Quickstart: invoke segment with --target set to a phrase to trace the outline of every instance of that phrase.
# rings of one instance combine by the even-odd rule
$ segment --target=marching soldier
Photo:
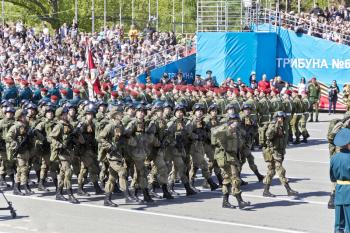
[[[36,138],[35,146],[37,147],[38,156],[40,157],[40,179],[38,185],[38,191],[46,191],[45,184],[45,180],[47,176],[47,172],[50,171],[50,175],[52,179],[57,192],[58,185],[58,181],[57,176],[59,172],[59,164],[58,160],[50,161],[50,156],[51,150],[50,152],[51,139],[49,136],[57,122],[54,118],[55,114],[55,109],[49,105],[44,107],[44,116],[41,120],[41,122],[36,125],[35,129],[37,130],[37,134],[41,134],[42,135]]]
[[[277,173],[282,184],[286,188],[288,196],[294,196],[299,193],[290,188],[287,178],[285,176],[286,171],[282,165],[284,158],[286,146],[285,136],[287,132],[284,122],[285,118],[285,113],[281,111],[277,111],[274,116],[274,120],[270,123],[266,132],[266,146],[264,156],[265,161],[268,169],[267,174],[264,179],[265,188],[264,189],[263,196],[272,197],[276,196],[269,192],[271,183],[275,173]]]
[[[156,102],[153,107],[154,114],[155,114],[153,118],[149,124],[148,129],[149,133],[154,134],[160,144],[153,145],[148,160],[152,162],[153,166],[149,177],[149,187],[151,195],[155,195],[156,183],[158,181],[162,189],[163,193],[163,198],[170,199],[175,198],[169,193],[167,184],[168,182],[168,169],[166,163],[164,159],[165,148],[170,144],[167,140],[167,128],[166,121],[163,116],[163,104],[160,102]]]
[[[223,177],[222,177],[220,169],[215,159],[214,160],[214,155],[215,147],[211,144],[210,135],[206,141],[205,140],[204,146],[205,154],[208,159],[208,164],[209,172],[211,175],[213,171],[217,178],[220,186],[222,186]],[[218,106],[215,104],[211,104],[208,109],[208,113],[204,120],[205,121],[209,131],[209,135],[211,133],[211,130],[219,126],[220,124],[221,118],[218,114]]]
[[[17,110],[15,114],[15,118],[16,122],[14,124],[8,131],[5,138],[8,158],[9,161],[16,161],[16,171],[15,184],[13,192],[16,195],[29,195],[33,194],[29,187],[28,183],[29,165],[29,140],[32,135],[30,127],[26,117],[27,113],[25,110]],[[21,192],[21,188],[24,188],[25,194]]]
[[[303,103],[299,97],[298,92],[299,91],[295,90],[292,95],[293,99],[293,112],[292,119],[290,123],[291,129],[292,127],[292,132],[295,137],[295,142],[294,140],[293,144],[299,144],[300,142],[300,137],[301,133],[299,129],[299,125],[300,121],[301,118],[304,113]]]
[[[240,209],[241,209],[249,205],[251,203],[243,201],[240,188],[241,181],[239,176],[240,168],[239,154],[239,150],[242,145],[243,141],[241,139],[242,135],[240,133],[239,126],[240,118],[238,114],[230,114],[228,117],[228,122],[212,130],[211,139],[212,144],[215,146],[215,158],[221,170],[224,179],[223,182],[222,193],[223,191],[223,199],[222,208],[234,208],[234,206],[229,203],[229,197],[230,193],[237,198],[238,205]]]
[[[96,110],[94,105],[91,103],[85,113],[86,115],[84,121],[81,122],[80,131],[84,138],[85,144],[82,146],[80,159],[81,161],[81,168],[78,177],[78,189],[77,194],[80,196],[89,196],[87,192],[85,192],[83,188],[85,179],[89,172],[91,183],[92,181],[95,191],[96,196],[103,193],[98,183],[98,177],[99,171],[96,153],[97,153],[97,146],[95,138],[95,130],[94,115]]]
[[[175,105],[174,112],[175,118],[170,121],[167,125],[168,129],[167,139],[171,144],[166,148],[165,159],[169,164],[171,160],[172,161],[175,169],[178,173],[183,184],[186,190],[186,196],[197,194],[190,186],[188,178],[186,174],[186,166],[184,162],[186,158],[186,153],[185,149],[186,141],[188,138],[189,132],[186,126],[187,123],[184,117],[185,113],[186,113],[185,106],[181,104]],[[172,191],[174,191],[174,186],[176,173],[173,173],[170,178],[169,182],[169,186]]]
[[[219,186],[214,182],[209,173],[208,165],[204,157],[204,142],[209,139],[208,129],[204,120],[203,119],[203,113],[204,107],[200,104],[194,104],[193,109],[194,115],[192,121],[187,125],[188,129],[189,127],[191,144],[190,148],[190,152],[192,163],[191,169],[189,175],[193,187],[194,189],[195,176],[199,168],[201,169],[203,177],[206,179],[212,191],[217,189]]]
[[[138,187],[142,190],[144,198],[144,202],[149,203],[155,202],[152,198],[149,193],[148,187],[147,176],[147,172],[145,164],[145,161],[149,152],[149,148],[151,143],[153,143],[152,139],[155,139],[151,133],[151,135],[147,134],[146,129],[146,124],[145,117],[146,111],[143,105],[139,104],[136,109],[135,119],[129,122],[125,129],[126,135],[128,139],[128,147],[131,158],[135,164],[136,172],[133,178],[133,183],[137,182]]]
[[[241,126],[244,131],[244,137],[241,150],[240,151],[240,169],[239,171],[241,172],[243,165],[247,160],[250,168],[254,173],[257,177],[259,182],[263,182],[264,176],[260,174],[256,165],[254,161],[254,157],[251,152],[251,148],[254,142],[255,135],[258,133],[258,128],[256,115],[252,115],[251,112],[252,109],[250,104],[245,103],[242,107],[241,120]],[[245,181],[241,180],[242,184],[244,183],[248,184]]]
[[[0,133],[1,131],[0,138],[1,136],[0,141],[1,145],[0,150],[0,186],[2,187],[6,187],[7,185],[5,179],[7,174],[9,176],[12,183],[12,187],[14,187],[15,183],[14,174],[14,169],[15,165],[13,160],[8,160],[7,157],[6,148],[7,150],[6,143],[6,136],[8,131],[15,121],[14,116],[15,112],[15,108],[11,107],[6,107],[4,112],[5,116],[0,122]],[[2,104],[4,105],[2,106],[6,105],[8,104]]]
[[[59,161],[60,165],[59,181],[56,196],[56,200],[61,200],[65,201],[67,200],[63,195],[63,188],[65,188],[68,194],[68,201],[75,204],[80,202],[73,196],[72,183],[72,164],[74,149],[74,145],[79,144],[84,144],[84,139],[81,135],[79,131],[79,127],[74,128],[72,124],[68,120],[68,109],[60,107],[56,110],[55,114],[58,121],[52,130],[49,136],[51,140],[51,161]]]
[[[123,107],[119,105],[109,111],[109,117],[110,121],[102,130],[99,134],[98,139],[101,145],[101,154],[99,154],[99,161],[108,163],[108,179],[105,186],[105,196],[104,205],[114,207],[119,206],[111,200],[113,191],[115,187],[116,180],[119,178],[119,182],[120,188],[123,191],[126,203],[133,203],[134,201],[129,194],[127,182],[127,171],[125,161],[123,154],[123,146],[125,146],[125,136],[124,127],[122,123],[123,111],[124,111]]]

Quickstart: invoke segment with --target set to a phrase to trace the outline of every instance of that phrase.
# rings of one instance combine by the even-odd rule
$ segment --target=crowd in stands
[[[299,14],[292,11],[288,13],[280,12],[280,25],[287,29],[293,30],[299,33],[302,33],[310,35],[339,43],[350,45],[350,10],[342,5],[337,7],[333,6],[329,8],[322,9],[317,5],[309,12],[302,12]]]
[[[181,38],[177,38],[173,32],[158,32],[149,25],[141,31],[132,25],[129,32],[122,26],[108,27],[104,30],[93,34],[80,32],[75,24],[70,25],[64,24],[53,34],[45,24],[40,30],[33,28],[27,27],[20,22],[0,26],[0,75],[2,83],[9,78],[13,79],[16,85],[24,80],[33,86],[38,81],[45,85],[49,80],[58,83],[64,80],[74,87],[81,81],[86,80],[89,72],[87,65],[87,46],[91,49],[94,60],[100,79],[105,82],[116,83],[125,77],[132,79],[138,75],[161,64],[176,60],[187,55],[190,50],[191,43]]]

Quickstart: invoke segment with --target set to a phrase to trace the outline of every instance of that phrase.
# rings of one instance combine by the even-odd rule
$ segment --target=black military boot
[[[184,186],[186,190],[186,196],[189,196],[197,194],[197,192],[191,188],[190,184],[188,183],[184,183]]]
[[[25,195],[25,194],[21,192],[20,187],[20,183],[16,183],[14,184],[13,193],[15,195],[21,195],[21,196]]]
[[[288,196],[295,196],[299,194],[298,192],[291,189],[288,183],[287,183],[283,186],[286,188]]]
[[[37,183],[41,182],[40,181],[40,170],[36,170],[38,171],[35,171],[37,178]]]
[[[56,196],[56,200],[64,201],[68,201],[67,200],[63,195],[63,187],[57,187]]]
[[[3,175],[0,175],[0,188],[4,188],[7,187],[7,184],[5,180],[6,175],[5,174],[1,174]]]
[[[212,178],[208,178],[210,179],[207,179],[209,186],[210,184],[211,191],[213,191],[219,188],[219,185],[214,182]]]
[[[335,205],[334,202],[335,198],[335,194],[333,191],[330,196],[330,198],[328,202],[328,209],[335,209]]]
[[[218,180],[219,186],[220,187],[222,187],[223,183],[223,178],[221,174],[222,173],[217,173],[216,176]]]
[[[294,145],[299,144],[300,144],[300,139],[298,138],[297,137],[293,143]]]
[[[270,192],[270,184],[265,184],[264,191],[263,192],[263,196],[266,197],[275,197],[275,195]]]
[[[122,192],[119,187],[119,183],[116,182],[114,188],[113,193],[115,194],[122,193]]]
[[[50,191],[45,187],[44,182],[45,184],[45,179],[40,179],[40,181],[38,183],[38,191],[46,191],[44,192]]]
[[[14,174],[12,174],[8,177],[10,177],[11,185],[12,189],[13,188],[15,187],[15,183]]]
[[[255,172],[254,170],[254,173],[258,179],[259,182],[262,182],[264,178],[264,176],[262,174],[261,175],[257,169]]]
[[[247,202],[243,201],[241,194],[241,193],[237,194],[235,196],[237,200],[239,209],[242,209],[250,205],[250,202]]]
[[[131,197],[128,189],[123,192],[125,200],[126,205],[127,204],[131,204],[136,203],[138,202],[133,198]]]
[[[307,122],[313,122],[313,113],[311,113],[310,116],[310,120]]]
[[[239,185],[243,186],[248,185],[248,182],[247,182],[242,179],[241,180],[241,184]]]
[[[223,197],[222,208],[230,208],[232,209],[237,208],[229,202],[229,194],[224,194]]]
[[[173,183],[171,183],[167,186],[169,186],[169,188],[171,195],[177,196],[181,195],[175,191],[175,184]]]
[[[54,178],[53,181],[55,187],[56,193],[58,190],[58,179],[56,178]]]
[[[84,191],[83,187],[83,183],[79,184],[78,183],[78,187],[77,194],[79,196],[90,196],[90,194]]]
[[[136,189],[130,192],[134,195],[132,196],[135,201],[141,203],[144,201],[142,200],[138,197],[138,196],[141,190],[140,188],[134,188]]]
[[[300,142],[305,143],[307,143],[307,141],[308,143],[307,138],[303,137],[303,140]]]
[[[163,184],[162,187],[163,194],[163,198],[170,200],[170,199],[174,199],[174,198],[170,193],[168,190],[168,188],[166,184]]]
[[[73,194],[73,191],[71,187],[68,191],[67,189],[68,195],[68,201],[71,203],[75,204],[79,204],[79,202],[75,197]]]
[[[117,207],[119,206],[116,204],[117,203],[112,202],[111,197],[112,199],[112,193],[105,193],[104,206]]]
[[[99,195],[104,193],[97,181],[93,182],[93,184],[95,191],[95,195]]]
[[[23,185],[24,191],[25,191],[25,195],[31,195],[35,193],[30,189],[28,182],[27,184]]]
[[[149,192],[148,188],[145,188],[141,191],[143,191],[143,195],[144,197],[143,201],[147,203],[153,203],[154,201],[150,195]]]
[[[195,183],[194,178],[191,183],[191,186],[193,190],[197,193],[202,192],[200,190],[195,187]]]
[[[149,183],[149,188],[148,188],[150,196],[154,198],[156,198],[161,199],[162,197],[158,194],[156,192],[156,184],[154,183],[150,184]]]

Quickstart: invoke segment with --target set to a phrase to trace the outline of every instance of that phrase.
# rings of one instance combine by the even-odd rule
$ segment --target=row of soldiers
[[[269,190],[273,176],[277,173],[281,182],[286,188],[288,195],[297,195],[297,192],[291,189],[285,176],[285,170],[282,165],[288,142],[299,143],[301,135],[305,144],[309,136],[306,126],[310,106],[306,92],[299,96],[297,92],[288,91],[282,96],[273,90],[270,94],[262,92],[257,96],[250,92],[240,97],[233,95],[224,98],[217,96],[209,102],[206,98],[192,96],[197,102],[190,107],[185,96],[179,95],[174,102],[167,100],[154,100],[152,105],[141,102],[118,101],[109,105],[105,102],[81,101],[78,106],[67,102],[62,106],[56,106],[49,102],[41,102],[39,106],[26,101],[16,110],[13,100],[3,101],[0,125],[2,146],[0,150],[0,185],[7,185],[6,176],[11,180],[14,194],[19,195],[29,195],[33,193],[28,181],[30,170],[35,171],[38,181],[38,191],[47,191],[47,178],[49,174],[56,188],[56,199],[79,203],[72,191],[72,174],[76,175],[78,182],[77,195],[82,196],[90,195],[84,190],[84,186],[90,179],[97,194],[105,193],[104,206],[118,206],[112,200],[112,194],[117,184],[123,193],[126,203],[142,202],[151,203],[156,194],[157,183],[162,188],[163,198],[172,199],[177,193],[175,189],[175,181],[178,176],[186,189],[186,195],[194,195],[199,191],[195,186],[196,173],[200,169],[210,190],[215,190],[221,186],[224,196],[222,206],[226,208],[233,208],[228,199],[230,193],[236,197],[240,209],[250,204],[242,199],[240,185],[247,183],[241,179],[241,170],[246,161],[260,182],[265,182],[264,196],[274,196]],[[268,169],[267,176],[260,175],[251,151],[257,143],[261,146]],[[213,171],[217,178],[219,185],[212,178]],[[63,195],[64,188],[68,195],[68,199]],[[138,197],[142,192],[143,200]]]

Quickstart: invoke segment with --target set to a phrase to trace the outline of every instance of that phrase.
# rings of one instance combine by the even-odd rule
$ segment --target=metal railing
[[[315,17],[309,16],[309,18],[300,17],[300,16],[270,9],[264,9],[261,10],[258,14],[259,15],[258,22],[260,23],[253,25],[255,26],[255,30],[259,31],[259,24],[266,23],[275,26],[280,26],[287,29],[317,37],[325,39],[339,43],[350,45],[350,34],[345,30],[348,26],[344,24],[336,27],[331,25],[325,20],[321,22]],[[272,27],[271,30],[276,30],[278,27]],[[350,22],[348,24],[350,27]]]
[[[245,12],[248,8],[255,7],[255,2],[253,1],[252,5],[247,6],[242,0],[197,0],[197,32],[217,32],[238,31],[242,31],[250,29],[244,27],[244,22]]]
[[[190,55],[188,48],[189,49],[186,45],[179,44],[172,48],[162,50],[149,56],[138,58],[140,59],[135,59],[129,64],[116,70],[116,76],[112,79],[112,83],[116,83],[125,78],[127,79],[130,75],[134,75],[136,77],[144,73],[165,65]],[[192,49],[194,47],[191,47],[191,51]]]

